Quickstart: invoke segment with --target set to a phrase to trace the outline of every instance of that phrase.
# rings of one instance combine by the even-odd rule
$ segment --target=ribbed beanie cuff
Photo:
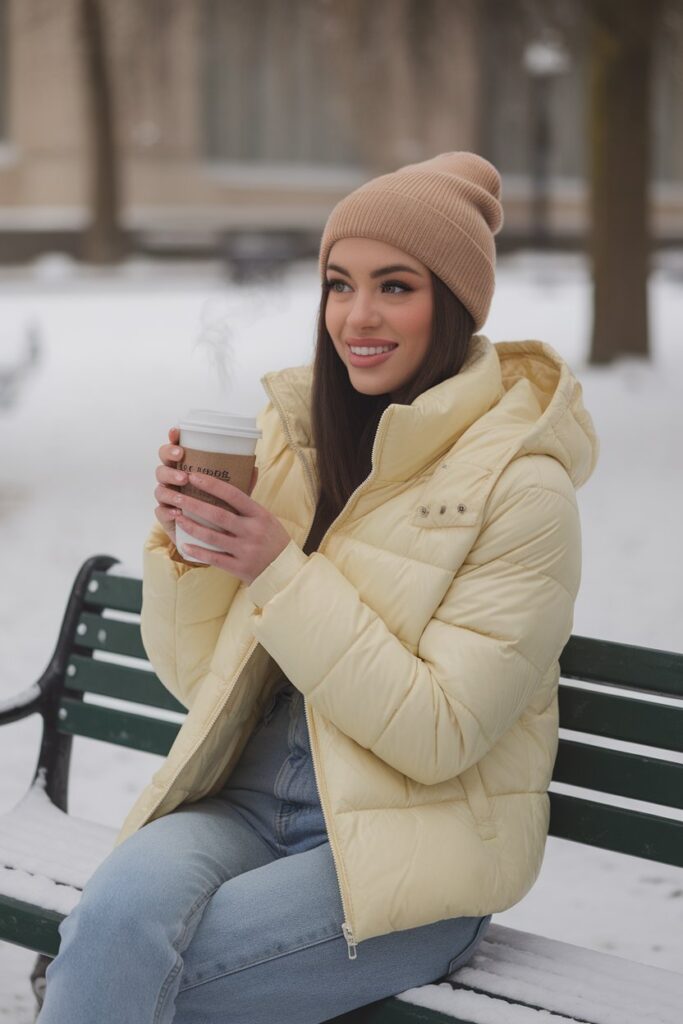
[[[435,273],[457,296],[473,317],[475,330],[479,330],[487,318],[495,285],[495,235],[503,224],[500,177],[494,166],[478,155],[466,152],[449,152],[372,179],[341,200],[330,213],[322,235],[319,257],[319,269],[324,282],[330,248],[337,240],[349,237],[371,238],[391,244],[413,256]]]

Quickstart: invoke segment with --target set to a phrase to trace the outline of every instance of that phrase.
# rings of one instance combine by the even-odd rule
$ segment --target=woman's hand
[[[158,484],[153,494],[159,503],[154,511],[157,519],[171,541],[176,545],[176,531],[175,524],[179,515],[178,501],[179,493],[175,488],[184,486],[188,481],[188,474],[178,470],[177,465],[184,456],[184,449],[178,446],[180,427],[171,427],[168,433],[170,443],[160,446],[158,454],[162,464],[157,467],[155,474]],[[255,466],[249,486],[250,495],[257,480],[258,472]]]
[[[162,445],[159,450],[159,456],[162,463],[156,470],[156,477],[158,485],[153,493],[159,504],[154,511],[157,519],[172,542],[176,543],[175,521],[177,517],[176,502],[178,492],[168,485],[184,485],[187,481],[187,473],[179,472],[176,464],[183,458],[183,449],[177,446],[180,432],[178,427],[172,427],[168,433],[170,443]]]
[[[250,497],[258,475],[258,471],[255,467],[248,495],[229,483],[203,474],[190,474],[189,481],[196,488],[204,490],[232,506],[235,512],[174,491],[173,504],[182,511],[174,517],[184,530],[199,540],[209,542],[222,550],[216,551],[199,546],[183,544],[187,557],[199,557],[237,577],[248,586],[285,549],[291,538],[276,516]],[[214,524],[213,528],[202,526],[181,513],[192,513]]]

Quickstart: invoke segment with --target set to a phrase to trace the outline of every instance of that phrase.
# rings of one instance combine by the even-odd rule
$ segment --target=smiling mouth
[[[354,352],[349,346],[347,360],[351,366],[359,368],[374,368],[383,364],[392,356],[398,346],[394,345],[386,348],[380,346],[380,350],[370,354],[363,354]]]
[[[375,348],[384,349],[388,348],[393,349],[398,347],[398,343],[391,342],[377,341],[361,341],[347,342],[346,344],[349,349],[356,348]]]

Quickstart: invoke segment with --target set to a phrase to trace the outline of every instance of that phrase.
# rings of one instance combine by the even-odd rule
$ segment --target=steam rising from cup
[[[204,305],[201,312],[201,327],[192,351],[204,350],[210,369],[214,372],[222,393],[226,395],[230,392],[234,378],[234,357],[233,340],[234,336],[233,317],[228,303],[223,300],[208,300]]]
[[[220,388],[220,394],[227,398],[232,389],[239,371],[239,349],[235,350],[234,342],[237,335],[243,347],[249,340],[249,328],[270,315],[282,316],[289,307],[291,300],[288,290],[271,283],[266,285],[242,286],[237,290],[209,298],[202,304],[199,330],[193,346],[193,352],[202,351],[208,366]]]

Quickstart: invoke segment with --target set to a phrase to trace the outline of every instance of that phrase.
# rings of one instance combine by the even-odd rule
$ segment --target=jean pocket
[[[452,973],[469,961],[476,951],[486,934],[492,915],[490,914],[481,918],[474,935],[469,944],[454,957],[453,957],[449,963],[446,977],[450,976]]]
[[[251,734],[252,737],[261,732],[264,728],[268,726],[276,711],[279,703],[280,693],[276,691],[269,699],[265,709],[257,720]]]

